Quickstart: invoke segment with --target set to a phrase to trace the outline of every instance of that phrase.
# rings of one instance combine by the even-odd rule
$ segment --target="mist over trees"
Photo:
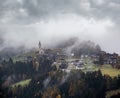
[[[71,38],[64,40],[60,42],[53,47],[52,46],[51,44],[51,47],[49,45],[49,48],[56,48],[60,48],[64,50],[66,54],[67,53],[68,54],[73,53],[77,56],[83,54],[88,54],[86,55],[94,54],[98,54],[101,50],[100,46],[95,43],[94,42],[89,40],[87,41],[83,41],[76,37],[71,37]],[[29,49],[24,46],[21,46],[17,47],[7,47],[0,50],[0,56],[5,58],[9,58],[21,53],[32,51],[35,49],[33,48]],[[1,43],[3,43],[2,41]]]
[[[120,77],[119,75],[113,78],[108,75],[104,75],[102,74],[100,69],[96,71],[88,71],[84,72],[81,70],[77,70],[73,69],[69,72],[58,69],[54,64],[55,63],[55,59],[53,55],[55,52],[52,51],[49,55],[50,49],[49,49],[47,50],[48,54],[44,55],[40,55],[38,51],[37,53],[39,54],[33,55],[36,57],[29,57],[33,59],[26,61],[14,61],[10,56],[9,60],[1,60],[0,67],[0,76],[2,77],[0,81],[1,92],[2,94],[1,96],[4,98],[15,98],[13,97],[20,98],[105,98],[106,96],[106,92],[109,91],[113,90],[120,89]],[[71,38],[71,39],[65,41],[56,46],[56,49],[60,48],[64,50],[65,53],[74,53],[74,56],[80,58],[82,54],[83,55],[89,55],[87,56],[96,55],[100,55],[98,54],[102,51],[100,47],[100,46],[91,41],[79,41],[79,40],[75,38]],[[14,84],[14,83],[25,80],[27,79],[31,79],[30,83],[27,85],[23,87],[20,85],[13,87],[10,86]],[[38,62],[39,66],[36,71],[36,67],[33,63]],[[104,59],[100,58],[99,58],[101,62]],[[110,98],[114,98],[112,95]],[[119,93],[118,95],[115,96],[119,96]]]
[[[74,53],[75,56],[86,55],[99,54],[100,52],[101,51],[102,51],[100,46],[92,41],[88,40],[89,41],[83,41],[75,37],[74,37],[72,38],[71,38],[60,43],[55,47],[60,48],[61,48],[65,50],[65,52],[71,54],[69,53]]]
[[[101,50],[100,46],[95,44],[94,42],[90,41],[85,41],[81,43],[77,46],[72,49],[72,52],[76,54],[74,55],[83,55],[81,54],[86,55],[99,54]]]

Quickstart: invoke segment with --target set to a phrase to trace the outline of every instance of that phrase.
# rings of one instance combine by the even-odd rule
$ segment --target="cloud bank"
[[[22,45],[23,45],[28,48],[35,47],[36,47],[39,40],[43,43],[43,47],[53,47],[61,41],[73,37],[77,37],[82,40],[91,40],[95,42],[100,45],[103,49],[109,52],[116,52],[120,53],[119,46],[119,41],[120,41],[119,37],[120,33],[119,34],[120,28],[119,30],[120,22],[120,1],[118,0],[14,0],[0,0],[0,39],[1,49],[12,46],[13,47],[18,47]]]

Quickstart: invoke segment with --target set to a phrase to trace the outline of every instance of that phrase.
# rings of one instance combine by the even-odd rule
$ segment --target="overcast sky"
[[[110,52],[118,52],[120,55],[120,46],[119,44],[120,40],[119,35],[120,37],[120,0],[0,0],[0,34],[1,48],[7,47],[11,46],[16,47],[23,45],[27,46],[28,48],[37,46],[38,41],[40,40],[43,44],[43,46],[53,46],[58,43],[62,40],[67,39],[73,37],[78,37],[82,40],[91,40],[100,45],[103,50]],[[3,40],[3,45],[2,43]]]

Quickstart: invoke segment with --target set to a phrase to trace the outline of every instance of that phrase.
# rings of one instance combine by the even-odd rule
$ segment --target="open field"
[[[112,77],[120,75],[120,70],[118,69],[113,68],[111,65],[102,65],[101,67],[97,67],[95,68],[96,70],[100,69],[103,75],[106,74],[110,75]]]
[[[28,80],[24,80],[16,83],[10,86],[12,87],[15,88],[13,87],[18,87],[19,85],[23,87],[24,87],[30,83],[31,79],[26,79]]]
[[[112,76],[110,77],[114,77],[120,75],[120,70],[112,67],[112,65],[97,65],[93,64],[89,58],[85,59],[84,60],[85,64],[86,62],[86,67],[88,71],[90,70],[95,71],[100,69],[103,75],[106,74]]]
[[[112,77],[120,75],[120,70],[116,69],[108,69],[104,68],[104,70],[102,67],[101,72],[102,70],[102,74],[107,74],[111,76]]]

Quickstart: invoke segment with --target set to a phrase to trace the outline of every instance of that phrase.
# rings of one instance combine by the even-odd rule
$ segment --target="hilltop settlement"
[[[1,76],[0,83],[0,97],[7,98],[119,98],[120,94],[120,74],[119,76],[120,70],[120,55],[116,53],[108,53],[102,50],[101,49],[99,45],[97,45],[91,41],[84,41],[77,44],[76,43],[76,39],[70,39],[57,46],[53,48],[43,48],[41,43],[40,40],[37,47],[29,51],[16,54],[17,55],[7,56],[3,55],[3,51],[1,56],[0,57],[0,78]],[[115,74],[117,72],[119,73],[112,76],[108,75],[110,74],[103,73],[101,72],[105,70],[103,69],[108,67],[109,66],[110,71],[113,70]]]

